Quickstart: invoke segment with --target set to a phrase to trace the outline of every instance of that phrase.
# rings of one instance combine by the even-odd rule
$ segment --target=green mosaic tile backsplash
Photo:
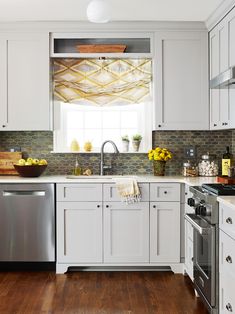
[[[166,175],[178,175],[181,173],[182,163],[186,160],[184,157],[184,150],[186,146],[191,145],[196,146],[198,159],[204,153],[209,152],[217,155],[220,159],[227,145],[231,147],[234,154],[235,152],[235,131],[229,130],[224,131],[157,131],[153,132],[153,147],[158,146],[165,147],[172,151],[173,155],[173,160],[167,163],[166,170]],[[11,147],[20,146],[23,152],[25,157],[29,156],[47,159],[49,165],[45,174],[71,174],[75,162],[76,154],[54,154],[50,153],[53,149],[53,132],[26,132],[0,132],[0,151],[8,151]],[[152,164],[148,159],[146,154],[107,154],[105,157],[105,163],[112,163],[112,174],[152,174]],[[99,170],[100,154],[78,154],[80,164],[82,168],[92,168],[94,174],[99,174]]]

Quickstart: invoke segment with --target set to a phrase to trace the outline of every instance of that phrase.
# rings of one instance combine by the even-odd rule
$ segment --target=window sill
[[[102,152],[98,151],[93,151],[89,152],[81,151],[76,152],[70,151],[52,151],[49,153],[56,154],[99,154]],[[121,154],[147,154],[147,152],[145,151],[141,151],[135,152],[132,151],[128,152],[118,152]],[[115,152],[105,152],[107,151],[103,152],[106,154],[111,154]]]

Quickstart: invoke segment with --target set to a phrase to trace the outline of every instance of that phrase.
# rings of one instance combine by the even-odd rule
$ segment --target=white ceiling
[[[110,2],[112,10],[112,20],[142,20],[175,21],[205,21],[209,16],[224,0],[106,0]],[[86,7],[90,0],[0,0],[0,21],[42,21],[47,20],[66,21],[64,20],[82,21],[86,20]]]

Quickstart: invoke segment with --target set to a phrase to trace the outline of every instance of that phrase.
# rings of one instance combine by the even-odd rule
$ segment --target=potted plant
[[[140,151],[139,150],[140,145],[142,138],[143,137],[139,134],[135,134],[135,136],[134,134],[132,138],[132,142],[133,150],[136,152]]]
[[[130,142],[128,135],[124,135],[123,137],[122,135],[122,144],[123,150],[122,148],[123,152],[128,152],[129,150],[129,140]]]
[[[153,164],[154,174],[156,176],[164,176],[165,172],[165,165],[168,160],[172,159],[172,154],[168,149],[164,148],[156,147],[156,148],[151,150],[148,152],[148,156],[149,160],[153,160]]]

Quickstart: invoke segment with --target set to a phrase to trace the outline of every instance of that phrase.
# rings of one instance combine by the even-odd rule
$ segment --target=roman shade
[[[146,99],[150,94],[150,85],[152,78],[152,63],[151,59],[73,59],[63,59],[54,59],[53,64],[54,98],[58,100],[69,103],[82,104],[87,104],[100,106],[115,105],[122,105],[139,103]]]

